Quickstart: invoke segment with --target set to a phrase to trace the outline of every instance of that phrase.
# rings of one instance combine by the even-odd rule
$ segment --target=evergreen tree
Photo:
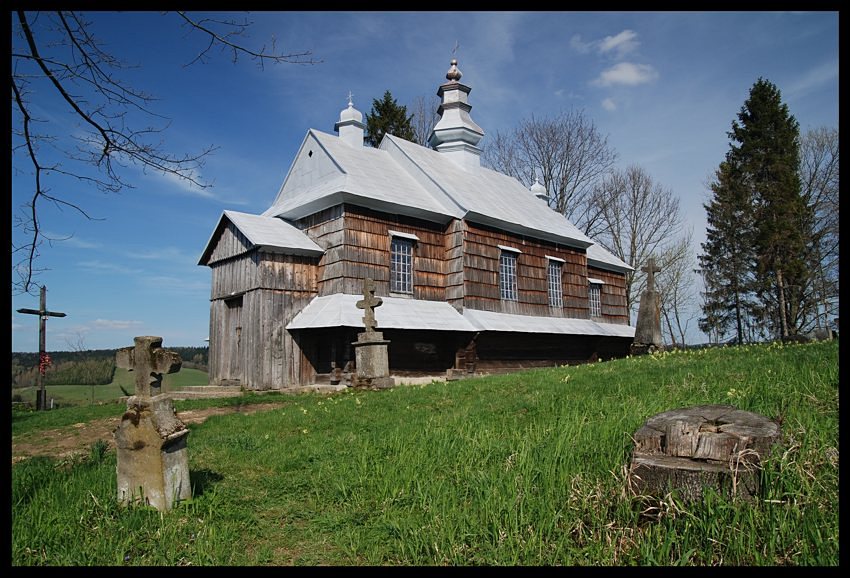
[[[738,343],[766,334],[767,330],[783,339],[797,333],[804,319],[812,278],[809,267],[814,224],[813,211],[801,192],[799,124],[782,102],[779,89],[760,77],[752,88],[729,133],[730,148],[710,187],[713,194],[711,202],[705,206],[708,218],[707,239],[702,246],[705,253],[699,257],[701,271],[706,284],[701,329],[721,334],[733,326]]]
[[[733,141],[728,155],[740,172],[741,184],[751,190],[755,224],[754,246],[758,256],[756,271],[758,294],[768,313],[768,325],[783,339],[797,332],[796,322],[804,293],[810,281],[806,260],[813,222],[811,212],[805,202],[801,192],[799,147],[800,143],[799,125],[782,101],[780,92],[775,85],[760,77],[750,90],[750,95],[732,125],[732,130],[728,135]]]
[[[703,297],[703,317],[697,321],[702,332],[719,339],[731,332],[739,345],[753,337],[748,329],[759,318],[759,309],[755,294],[755,279],[753,273],[757,260],[754,248],[755,228],[753,206],[750,191],[745,187],[735,165],[728,160],[722,162],[710,187],[713,196],[709,203],[704,205],[707,212],[706,240],[701,246],[704,252],[698,259],[705,286]]]
[[[385,134],[389,134],[410,141],[414,141],[415,133],[411,123],[413,115],[408,116],[406,106],[399,105],[388,89],[384,94],[382,100],[373,99],[372,109],[366,116],[366,130],[365,139],[366,143],[374,147],[379,145]]]

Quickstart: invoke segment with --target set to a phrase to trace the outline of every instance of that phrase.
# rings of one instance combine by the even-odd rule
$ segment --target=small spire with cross
[[[351,107],[353,106],[353,102],[352,97],[353,99],[353,93],[350,91],[349,90],[348,97],[348,106]]]

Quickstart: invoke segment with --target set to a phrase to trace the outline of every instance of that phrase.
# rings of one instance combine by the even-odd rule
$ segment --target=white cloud
[[[620,62],[602,72],[599,77],[592,82],[592,84],[605,87],[615,85],[625,85],[632,86],[654,81],[658,77],[658,73],[651,65],[626,62]]]
[[[51,232],[45,232],[44,237],[53,240],[57,242],[61,242],[69,246],[82,249],[91,249],[100,248],[102,245],[98,243],[89,242],[77,237],[72,234],[59,234]]]
[[[116,265],[112,263],[107,263],[100,261],[85,261],[77,263],[79,267],[91,270],[114,273],[131,274],[136,274],[144,272],[139,269],[133,269]]]
[[[586,42],[582,41],[581,36],[576,34],[571,37],[570,42],[570,46],[577,52],[582,54],[586,54],[590,52],[593,46],[593,42]]]
[[[606,36],[599,44],[599,53],[604,54],[615,51],[617,59],[621,58],[638,47],[640,43],[636,40],[637,34],[631,30],[625,30],[614,36]]]
[[[606,110],[609,111],[613,111],[617,109],[617,106],[615,102],[612,98],[606,98],[601,102],[601,106]]]
[[[137,326],[142,325],[142,321],[128,320],[118,320],[96,319],[92,323],[99,329],[115,329],[122,330]]]

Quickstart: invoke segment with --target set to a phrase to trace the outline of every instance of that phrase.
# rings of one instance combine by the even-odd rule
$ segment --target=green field
[[[349,389],[335,394],[266,394],[224,399],[175,401],[175,409],[279,401],[280,408],[255,414],[235,413],[189,425],[188,450],[192,497],[165,513],[141,506],[121,506],[116,499],[116,455],[103,443],[93,445],[88,456],[72,459],[30,458],[12,465],[11,562],[20,566],[839,566],[839,346],[834,341],[792,345],[768,344],[669,352],[580,366],[541,369],[507,375],[373,391]],[[762,462],[763,494],[753,503],[710,492],[699,503],[684,502],[675,492],[662,496],[636,496],[627,491],[626,472],[634,433],[651,416],[675,408],[706,404],[727,404],[771,418],[781,425],[781,443]],[[12,437],[123,411],[121,403],[12,414]]]
[[[114,401],[124,396],[121,387],[132,394],[135,388],[134,384],[135,374],[125,369],[116,368],[113,382],[107,385],[46,385],[45,390],[48,403],[53,400],[54,407],[60,406],[95,404]],[[178,373],[163,375],[163,389],[167,392],[177,391],[185,387],[194,386],[208,385],[208,373],[199,370],[183,368]],[[20,396],[22,402],[35,405],[37,387],[15,388],[11,394]]]

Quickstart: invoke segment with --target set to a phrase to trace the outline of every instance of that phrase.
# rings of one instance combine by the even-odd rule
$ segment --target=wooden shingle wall
[[[605,284],[601,286],[600,296],[602,317],[605,322],[623,324],[629,324],[629,316],[627,308],[626,291],[625,285],[626,281],[624,273],[617,273],[592,267],[588,267],[588,276],[602,280]]]
[[[464,306],[476,309],[508,313],[556,317],[587,318],[586,256],[584,251],[566,246],[532,239],[477,224],[467,223],[464,241]],[[499,244],[520,250],[517,259],[517,279],[518,301],[508,301],[500,299],[499,284]],[[564,260],[562,268],[563,308],[550,307],[548,295],[548,264],[547,255]]]

